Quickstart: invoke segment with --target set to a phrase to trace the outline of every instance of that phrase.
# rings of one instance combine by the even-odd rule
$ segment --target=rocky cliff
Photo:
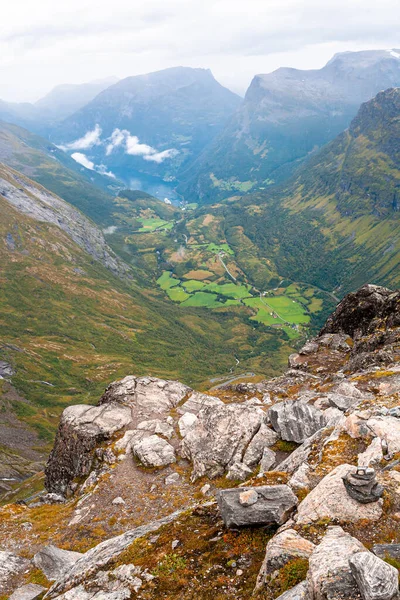
[[[64,409],[55,443],[46,468],[46,491],[18,505],[7,505],[0,511],[2,559],[0,577],[7,591],[25,584],[35,594],[58,600],[83,600],[227,598],[281,600],[390,600],[398,597],[400,486],[400,292],[368,285],[344,298],[317,337],[289,358],[289,368],[280,378],[256,383],[244,383],[202,394],[176,381],[130,376],[110,384],[96,406],[76,405]]]

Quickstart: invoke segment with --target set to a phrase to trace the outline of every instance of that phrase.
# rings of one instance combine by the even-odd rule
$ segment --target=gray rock
[[[351,348],[347,343],[346,340],[348,340],[349,336],[345,334],[331,333],[326,334],[322,335],[315,340],[318,345],[324,346],[333,350],[345,352],[350,352]]]
[[[118,496],[112,500],[112,504],[116,506],[120,506],[125,505],[125,502],[121,496]]]
[[[343,478],[344,485],[349,496],[362,504],[367,504],[375,502],[381,498],[383,494],[383,486],[378,483],[375,478],[375,470],[369,467],[358,467],[355,472],[348,472]]]
[[[5,588],[8,583],[14,576],[24,572],[30,567],[30,561],[26,559],[16,555],[10,552],[4,551],[0,551],[0,588],[3,587]]]
[[[178,408],[178,413],[183,414],[189,412],[196,415],[202,410],[210,406],[218,406],[224,404],[219,398],[195,391],[191,395],[187,401],[183,405]]]
[[[263,456],[264,450],[275,443],[280,437],[270,428],[265,423],[261,423],[260,429],[254,436],[250,442],[243,457],[243,463],[250,468],[254,468],[259,463]]]
[[[41,596],[47,589],[39,585],[30,583],[23,586],[15,590],[9,598],[9,600],[35,600]]]
[[[165,413],[176,407],[192,390],[187,386],[177,381],[159,379],[154,377],[140,377],[128,376],[123,379],[112,383],[108,387],[100,400],[99,404],[111,403],[118,403],[136,407],[149,413]]]
[[[183,439],[187,434],[188,432],[196,422],[198,417],[194,414],[189,412],[186,412],[186,413],[182,415],[178,421],[178,425],[180,434]]]
[[[301,525],[321,520],[327,518],[341,522],[356,522],[360,520],[371,521],[376,521],[382,516],[382,500],[368,504],[362,504],[348,495],[342,479],[349,473],[355,473],[357,468],[352,465],[342,464],[334,469],[319,482],[317,486],[313,489],[299,505],[296,517],[297,523]]]
[[[372,551],[375,555],[382,559],[388,558],[392,558],[396,560],[400,560],[400,544],[377,544],[373,546]]]
[[[264,448],[260,463],[260,473],[264,473],[269,471],[275,463],[276,461],[276,453],[268,447]]]
[[[182,455],[193,462],[192,481],[205,475],[212,477],[220,476],[235,463],[243,463],[243,457],[252,440],[259,430],[266,417],[265,413],[258,407],[248,406],[241,404],[226,404],[206,408],[199,413],[197,422],[189,431],[182,442],[181,449]]]
[[[58,579],[69,569],[74,565],[76,561],[82,557],[83,553],[74,552],[61,549],[53,545],[50,545],[45,547],[33,556],[33,562],[36,567],[41,570],[49,581],[54,581]]]
[[[285,592],[275,600],[311,600],[308,590],[308,586],[306,581],[303,581],[291,589]]]
[[[370,552],[361,552],[350,557],[349,562],[351,570],[364,600],[391,600],[397,596],[399,591],[399,574],[397,570]]]
[[[294,473],[288,482],[289,486],[296,491],[305,489],[310,488],[310,481],[308,476],[310,471],[310,467],[307,463],[303,463]]]
[[[336,599],[355,600],[360,598],[358,587],[351,571],[349,560],[355,554],[367,550],[359,541],[343,531],[342,527],[334,527],[330,526],[327,531],[322,541],[313,552],[309,560],[309,570],[307,576],[307,580],[309,587],[310,595],[313,600],[331,600]]]
[[[133,455],[139,459],[144,466],[149,467],[159,467],[168,465],[176,462],[175,449],[167,441],[155,434],[133,443],[132,448]]]
[[[0,379],[3,378],[8,378],[12,377],[15,373],[15,372],[12,366],[8,363],[4,361],[0,361]]]
[[[266,577],[280,569],[291,560],[295,558],[300,558],[309,559],[316,546],[301,536],[293,529],[288,529],[275,535],[267,544],[265,557],[257,579],[256,590],[266,584]]]
[[[270,408],[268,413],[272,425],[275,431],[278,432],[283,440],[292,441],[301,443],[326,425],[326,419],[322,411],[312,405],[306,403],[301,401],[291,401],[290,400],[276,404]]]
[[[273,523],[280,525],[286,521],[297,504],[298,500],[289,487],[285,485],[276,485],[274,486],[268,486],[236,488],[222,490],[217,494],[217,499],[222,519],[228,528],[241,526],[258,525]],[[255,491],[258,497],[257,501],[248,506],[244,506],[240,500],[242,494],[249,491]]]
[[[178,484],[177,483],[180,481],[180,475],[177,473],[173,473],[167,477],[166,478],[164,482],[166,486]]]
[[[382,442],[381,438],[377,437],[372,440],[372,441],[366,450],[358,455],[358,466],[363,466],[368,467],[373,465],[378,464],[383,460],[383,453]]]
[[[299,351],[300,356],[301,355],[308,355],[316,353],[318,351],[319,345],[314,341],[308,341]]]
[[[226,478],[233,481],[244,481],[252,476],[252,470],[248,466],[243,463],[237,462],[231,465],[227,473]]]
[[[159,419],[154,419],[140,422],[137,426],[137,430],[142,431],[150,432],[152,433],[161,435],[169,439],[172,437],[174,431],[172,426],[165,422]]]
[[[46,598],[55,598],[64,592],[89,580],[91,576],[104,567],[111,561],[116,559],[133,541],[151,532],[154,532],[164,525],[172,522],[180,516],[183,511],[177,511],[163,518],[138,527],[114,538],[111,538],[99,544],[87,552],[62,576],[58,579],[46,595]]]
[[[360,403],[361,399],[356,397],[350,396],[346,396],[342,394],[336,393],[327,393],[327,397],[331,406],[338,408],[342,411],[346,411],[350,408]]]
[[[64,495],[68,492],[70,483],[77,477],[87,477],[91,471],[95,455],[96,446],[108,439],[116,432],[122,429],[131,422],[131,408],[112,403],[101,406],[78,405],[67,407],[62,414],[54,446],[45,469],[45,486],[48,491]]]

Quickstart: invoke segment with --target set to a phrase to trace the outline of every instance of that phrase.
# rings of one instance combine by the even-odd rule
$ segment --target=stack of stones
[[[369,467],[358,467],[356,473],[348,473],[343,479],[344,484],[348,494],[352,498],[363,504],[365,504],[377,501],[383,495],[383,487],[376,481],[374,469]]]

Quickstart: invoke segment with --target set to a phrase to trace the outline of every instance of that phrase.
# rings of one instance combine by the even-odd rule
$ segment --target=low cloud
[[[82,137],[62,147],[70,150],[82,150],[89,149],[96,145],[98,145],[102,142],[100,140],[102,131],[99,125],[97,123],[93,130],[89,131]]]
[[[112,153],[114,149],[123,145],[125,150],[126,154],[133,156],[142,156],[146,160],[161,164],[164,160],[175,157],[180,152],[173,148],[162,151],[160,151],[147,144],[141,143],[137,136],[133,135],[127,130],[115,129],[109,139],[106,148],[106,155],[108,156]]]
[[[78,163],[90,170],[95,170],[95,166],[93,162],[91,161],[82,153],[74,152],[76,153],[71,154],[71,157]]]
[[[99,165],[95,167],[95,168],[97,172],[103,175],[107,176],[111,178],[116,179],[116,178],[115,174],[110,171],[108,171],[106,165],[102,164]]]

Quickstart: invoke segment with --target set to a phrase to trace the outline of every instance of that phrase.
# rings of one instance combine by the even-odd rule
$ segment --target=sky
[[[217,79],[232,90],[243,94],[255,74],[269,72],[281,66],[301,68],[320,68],[338,51],[400,47],[400,0],[111,0],[68,0],[64,3],[53,0],[14,0],[3,3],[0,27],[0,99],[11,101],[36,101],[56,85],[67,83],[82,83],[110,76],[125,77],[179,65],[210,68]]]

